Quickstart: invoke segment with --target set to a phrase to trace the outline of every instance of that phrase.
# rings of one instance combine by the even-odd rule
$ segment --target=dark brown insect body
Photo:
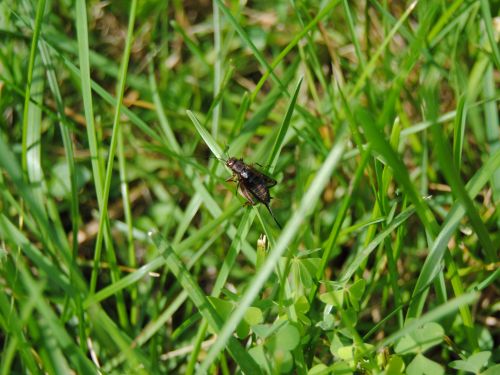
[[[275,217],[269,206],[271,198],[269,189],[277,183],[274,179],[258,171],[248,164],[244,163],[242,159],[238,159],[231,157],[226,161],[226,165],[233,172],[233,176],[226,181],[236,181],[241,194],[247,199],[247,205],[255,205],[259,203],[264,204],[270,213],[277,225],[281,230],[281,226]]]

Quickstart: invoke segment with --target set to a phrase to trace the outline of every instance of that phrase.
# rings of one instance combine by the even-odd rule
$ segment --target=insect
[[[266,206],[267,209],[280,229],[282,228],[272,211],[269,204],[272,197],[270,195],[269,188],[270,188],[277,184],[277,181],[270,177],[258,171],[253,167],[247,164],[241,159],[230,157],[226,162],[226,166],[232,170],[233,174],[227,181],[237,182],[237,188],[246,199],[247,201],[244,205],[254,205],[261,203]]]

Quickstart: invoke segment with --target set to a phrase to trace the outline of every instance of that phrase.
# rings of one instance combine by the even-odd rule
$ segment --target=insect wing
[[[248,204],[250,205],[254,205],[259,201],[257,196],[256,198],[253,193],[246,187],[245,183],[239,183],[239,185],[238,186],[241,193],[246,199]]]
[[[274,179],[257,170],[253,167],[252,166],[248,166],[249,169],[259,177],[267,188],[269,188],[276,185],[277,183],[278,182]]]

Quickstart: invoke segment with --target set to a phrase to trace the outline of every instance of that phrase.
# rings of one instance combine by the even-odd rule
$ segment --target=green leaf
[[[457,370],[461,370],[474,373],[479,373],[482,367],[486,366],[488,361],[491,356],[491,351],[483,351],[471,355],[465,360],[457,360],[449,363],[449,367],[453,368]]]
[[[262,339],[268,337],[272,328],[273,327],[269,324],[260,324],[252,327],[253,332],[260,338]]]
[[[276,332],[283,326],[289,322],[286,320],[277,320],[273,325],[267,324],[259,324],[252,327],[254,333],[262,339],[266,339],[272,335]]]
[[[295,349],[299,345],[300,341],[300,333],[297,327],[288,322],[279,329],[269,342],[267,346],[268,346],[270,350],[274,352],[279,351],[290,351]]]
[[[275,368],[279,369],[280,373],[289,373],[292,369],[294,364],[294,360],[292,355],[290,351],[281,349],[275,351],[273,356]]]
[[[221,317],[224,320],[228,318],[234,310],[235,304],[231,302],[210,296],[206,297],[210,302],[215,310]],[[237,335],[240,339],[248,336],[250,329],[248,322],[247,323],[246,319],[241,321],[236,330]],[[253,319],[258,319],[257,315],[254,309],[258,310],[260,312],[260,309],[250,307],[251,311],[247,311],[250,320]],[[260,318],[262,319],[262,313],[260,313]],[[245,319],[247,316],[245,314]]]
[[[247,310],[244,318],[245,322],[252,326],[259,324],[264,320],[262,310],[256,307],[250,306]]]
[[[354,345],[347,345],[349,346],[344,346],[338,349],[337,352],[337,356],[342,360],[348,362],[352,362],[354,359],[354,352],[355,348]]]
[[[365,289],[366,285],[366,281],[363,279],[359,279],[351,286],[347,289],[347,293],[349,300],[354,308],[358,311],[359,311],[360,307],[360,302],[363,296]]]
[[[208,301],[209,301],[219,316],[223,319],[227,319],[230,315],[234,308],[234,304],[228,301],[218,298],[210,296],[207,296]]]
[[[443,328],[437,323],[429,322],[418,328],[404,337],[396,344],[394,349],[396,353],[400,354],[419,353],[423,353],[428,349],[442,342],[444,334]]]
[[[264,346],[262,344],[252,347],[248,352],[249,354],[258,365],[261,368],[266,372],[264,373],[271,373],[271,367],[266,355],[265,352]]]
[[[442,366],[435,362],[427,358],[421,354],[417,354],[408,366],[406,373],[408,375],[439,375],[444,374],[444,370]]]
[[[288,131],[291,120],[294,110],[299,91],[302,83],[302,79],[300,79],[295,88],[294,93],[290,102],[282,124],[280,128],[270,155],[269,156],[268,162],[271,166],[269,171],[273,171],[275,166],[277,162],[277,159],[284,145],[285,137]]]
[[[400,356],[394,355],[390,357],[390,358],[385,369],[385,374],[388,375],[399,375],[403,374],[403,369],[404,371],[405,364],[403,360]]]
[[[295,309],[297,312],[298,313],[306,313],[309,311],[310,307],[310,305],[306,297],[304,296],[300,296],[295,302]]]
[[[210,134],[202,125],[193,113],[192,111],[188,110],[186,112],[188,116],[194,124],[196,129],[202,138],[215,156],[219,159],[224,159],[224,153],[222,149],[215,140]]]
[[[495,364],[497,365],[494,365],[483,372],[482,371],[481,375],[496,375],[500,373],[500,364]]]
[[[320,293],[319,299],[323,302],[329,305],[332,305],[340,309],[343,305],[344,294],[344,290],[337,290],[335,291],[326,292],[321,294]]]
[[[341,361],[334,363],[330,368],[331,374],[334,375],[350,375],[354,374],[353,368],[348,363],[343,361]]]
[[[353,284],[348,290],[348,291],[352,298],[354,298],[359,301],[360,301],[362,297],[365,290],[366,284],[366,280],[362,279],[360,279],[353,283]]]
[[[328,331],[326,330],[331,330],[334,328],[335,324],[335,322],[333,316],[330,314],[324,314],[323,319],[323,320],[318,323],[317,322],[317,326],[323,330]]]
[[[295,258],[292,260],[291,271],[294,279],[299,282],[301,287],[308,289],[313,286],[316,275],[317,270],[319,266],[321,259],[319,258]]]
[[[330,374],[330,370],[329,369],[326,365],[322,364],[318,364],[309,369],[307,375],[325,375]]]

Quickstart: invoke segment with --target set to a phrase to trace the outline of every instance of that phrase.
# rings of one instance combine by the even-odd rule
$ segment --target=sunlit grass
[[[254,3],[228,2],[148,2],[77,2],[7,1],[0,3],[0,171],[0,279],[5,293],[0,293],[2,352],[0,374],[23,373],[299,373],[433,373],[498,371],[499,354],[490,323],[496,311],[499,248],[500,150],[498,110],[499,55],[495,8],[487,2],[351,2],[347,1]],[[283,227],[282,231],[262,205],[249,207],[227,179],[232,175],[223,162],[230,156],[241,158],[276,178],[271,206]]]

